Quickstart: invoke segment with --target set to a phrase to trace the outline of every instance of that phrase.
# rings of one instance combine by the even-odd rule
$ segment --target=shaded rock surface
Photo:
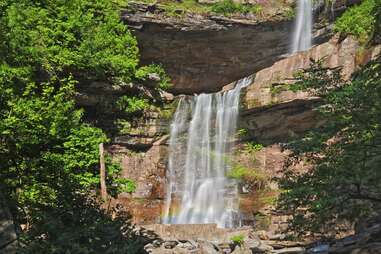
[[[134,29],[134,33],[137,37],[141,54],[141,64],[161,63],[171,78],[174,86],[171,92],[189,94],[204,92],[216,92],[224,85],[239,79],[270,65],[283,54],[287,53],[289,46],[290,32],[292,28],[292,21],[270,21],[258,23],[247,20],[236,20],[223,17],[208,17],[196,16],[181,22],[164,19],[160,16],[143,12],[132,13],[124,12],[123,19]]]
[[[215,92],[221,89],[224,85],[249,75],[271,65],[289,52],[293,28],[292,17],[286,15],[279,10],[262,18],[257,16],[251,17],[227,17],[208,14],[204,15],[185,13],[180,17],[166,16],[163,10],[157,5],[131,3],[128,9],[122,13],[122,18],[132,29],[139,43],[142,64],[161,63],[172,79],[174,86],[171,92],[189,94],[205,92]],[[334,1],[334,7],[326,6],[327,1],[322,1],[317,11],[316,20],[330,15],[333,19],[350,5],[359,2],[359,0]],[[328,39],[330,32],[330,24],[317,22],[314,37],[315,43],[321,43]]]
[[[0,192],[0,253],[9,254],[11,254],[16,253],[17,241],[16,229],[14,224],[13,219],[9,210],[6,202],[4,198]]]
[[[166,167],[168,155],[168,146],[163,143],[167,136],[164,137],[153,143],[151,147],[146,151],[135,151],[122,144],[113,144],[108,147],[108,152],[113,155],[113,160],[120,162],[121,168],[122,166],[121,176],[133,180],[136,184],[136,188],[135,192],[131,194],[125,193],[120,194],[117,199],[113,200],[112,206],[121,206],[126,210],[131,213],[134,223],[143,224],[160,222],[160,214],[162,209],[162,205],[165,193],[166,173]]]

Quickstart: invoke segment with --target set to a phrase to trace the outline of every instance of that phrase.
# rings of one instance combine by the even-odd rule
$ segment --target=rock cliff
[[[327,66],[332,68],[343,66],[343,75],[348,78],[360,65],[365,63],[381,51],[380,46],[365,50],[353,38],[349,37],[342,40],[336,36],[327,42],[314,47],[308,51],[295,54],[278,61],[271,66],[255,73],[253,81],[244,91],[241,98],[241,113],[239,123],[239,129],[247,130],[237,146],[238,160],[243,161],[242,144],[253,141],[264,144],[264,148],[250,156],[256,158],[252,167],[263,171],[270,178],[279,175],[288,152],[283,150],[279,143],[285,142],[289,139],[321,124],[324,120],[318,118],[315,109],[320,99],[303,92],[293,92],[288,89],[294,73],[300,69],[307,68],[311,60],[323,59]],[[121,161],[123,169],[123,176],[133,179],[137,182],[137,191],[133,194],[123,194],[116,201],[128,208],[134,216],[134,221],[143,224],[159,223],[165,193],[166,175],[166,165],[168,156],[167,137],[160,132],[160,128],[150,128],[152,139],[145,139],[144,149],[142,149],[142,140],[134,144],[128,136],[123,142],[123,137],[119,138],[120,143],[111,145],[108,151]],[[277,213],[270,205],[264,203],[262,207],[254,206],[261,197],[242,194],[241,204],[247,223],[251,224],[256,214],[261,213],[271,217],[266,223],[267,229],[271,229],[274,234],[278,233],[287,226],[287,217]],[[276,195],[277,187],[275,183],[270,184]],[[141,136],[148,135],[148,131],[143,131]],[[146,125],[142,123],[140,128],[144,130]],[[137,139],[139,135],[133,138]]]
[[[342,74],[345,78],[349,78],[354,71],[361,65],[367,62],[380,53],[380,46],[369,49],[363,49],[354,38],[348,37],[341,41],[337,35],[329,41],[320,45],[316,46],[305,52],[301,52],[290,56],[275,63],[270,67],[262,70],[256,73],[253,83],[247,87],[246,91],[243,98],[240,127],[248,130],[249,136],[263,143],[284,142],[290,137],[298,134],[318,125],[320,121],[312,109],[318,104],[319,98],[315,98],[304,92],[293,92],[289,90],[289,86],[293,81],[293,75],[299,70],[307,68],[312,60],[314,61],[323,60],[326,66],[330,68],[342,67]]]
[[[159,63],[163,65],[174,83],[172,92],[178,94],[190,94],[204,92],[215,92],[221,89],[224,85],[249,75],[269,66],[289,52],[293,23],[291,15],[276,9],[271,11],[263,19],[256,16],[231,17],[185,13],[180,17],[166,16],[164,11],[158,5],[130,4],[129,8],[122,13],[122,18],[132,29],[139,43],[141,58],[143,64]],[[335,1],[334,5],[327,7],[324,1],[317,5],[315,19],[320,20],[315,27],[315,43],[320,43],[325,41],[330,32],[330,25],[323,20],[334,18],[347,7],[360,0],[343,0]],[[289,7],[293,5],[295,1],[281,1],[288,2]]]
[[[220,16],[209,16],[194,15],[180,21],[174,18],[164,18],[148,11],[143,7],[135,11],[125,11],[122,16],[126,23],[131,26],[138,40],[141,56],[142,64],[162,63],[175,85],[171,92],[190,94],[204,92],[216,92],[224,85],[268,66],[288,51],[292,21],[282,19],[259,22],[248,19],[233,19]]]
[[[161,62],[172,77],[175,84],[174,93],[195,93],[203,91],[217,91],[230,82],[247,75],[253,75],[253,82],[243,91],[241,99],[241,112],[238,129],[245,129],[245,135],[241,137],[236,149],[239,155],[245,142],[255,142],[264,144],[264,148],[254,154],[255,162],[252,166],[271,177],[280,175],[284,161],[289,152],[282,149],[281,143],[323,123],[325,119],[319,119],[315,109],[319,104],[319,98],[313,97],[307,93],[290,91],[289,86],[293,81],[293,74],[299,70],[308,67],[311,61],[322,59],[327,66],[332,68],[343,67],[342,73],[347,79],[360,65],[365,63],[381,51],[380,46],[365,50],[352,37],[342,38],[335,36],[329,40],[325,40],[326,32],[321,33],[322,43],[305,52],[301,52],[291,55],[281,55],[288,51],[288,44],[292,22],[280,17],[270,21],[257,21],[207,16],[187,16],[183,19],[163,18],[156,8],[145,5],[137,5],[134,9],[123,12],[123,19],[133,28],[140,44],[143,63]],[[109,145],[108,152],[121,162],[124,177],[137,181],[137,191],[133,194],[123,193],[112,204],[120,204],[133,215],[134,222],[141,224],[152,224],[160,222],[160,218],[165,192],[168,151],[167,137],[168,119],[163,120],[160,115],[154,114],[147,119],[137,123],[128,135],[116,138],[114,143]],[[287,216],[278,213],[269,202],[257,202],[261,197],[248,195],[242,191],[241,206],[248,224],[262,220],[265,229],[277,235],[287,226]],[[335,11],[339,12],[346,6],[357,1],[335,1]],[[274,191],[269,198],[277,195],[277,185],[270,181],[270,189]],[[243,155],[236,160],[244,161]],[[258,203],[262,205],[254,207]]]

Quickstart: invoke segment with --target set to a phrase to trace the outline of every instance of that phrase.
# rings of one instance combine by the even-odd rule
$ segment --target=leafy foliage
[[[135,81],[144,84],[146,77],[156,70],[158,77],[166,75],[159,66],[139,67],[137,41],[119,19],[117,8],[111,1],[103,0],[38,1],[16,0],[0,1],[0,180],[0,191],[5,194],[17,224],[26,224],[26,231],[22,233],[27,246],[20,252],[33,253],[133,253],[140,253],[128,239],[133,237],[120,228],[129,226],[127,220],[113,221],[97,207],[94,190],[99,186],[98,149],[99,143],[107,142],[108,138],[102,130],[85,123],[83,119],[84,111],[75,107],[76,87],[84,88],[94,81],[122,86],[133,85]],[[110,187],[114,184],[117,192],[124,191],[133,192],[135,187],[134,181],[119,179],[119,168],[109,162],[110,173],[107,182]],[[129,95],[128,104],[123,110],[133,112],[142,107],[139,101],[140,89],[135,89],[133,95]],[[160,91],[164,83],[149,88],[156,92]],[[152,101],[143,98],[144,102],[151,103]]]
[[[267,177],[264,173],[257,169],[252,168],[248,168],[238,163],[234,163],[232,169],[227,173],[227,177],[240,181],[247,185],[248,188],[253,191],[256,190],[264,189],[267,185],[269,179]]]
[[[375,30],[376,20],[376,12],[381,6],[381,2],[378,0],[364,0],[360,5],[352,7],[348,10],[335,22],[335,26],[334,28],[336,32],[340,32],[348,35],[349,34],[356,36],[361,42],[367,42],[372,36]]]
[[[381,165],[381,129],[380,125],[381,113],[381,57],[378,57],[353,76],[353,80],[348,82],[341,79],[340,74],[340,69],[331,70],[324,67],[321,62],[314,63],[310,69],[303,72],[297,84],[301,89],[308,90],[323,98],[319,111],[326,122],[324,126],[309,133],[305,137],[290,144],[290,148],[294,151],[294,155],[286,165],[286,175],[281,182],[281,187],[286,190],[281,196],[281,208],[290,211],[294,214],[293,226],[301,232],[305,230],[316,232],[322,232],[328,229],[339,229],[343,222],[349,222],[354,223],[371,215],[381,208],[381,173],[379,169]],[[311,164],[311,169],[302,171],[296,171],[294,166],[302,161]]]
[[[184,0],[180,1],[170,0],[163,0],[159,2],[159,3],[153,0],[142,0],[138,2],[143,2],[151,4],[158,4],[159,8],[165,11],[164,15],[165,14],[170,16],[179,17],[181,18],[185,13],[196,13],[205,15],[206,14],[221,14],[227,16],[243,14],[245,15],[251,13],[257,15],[262,16],[263,12],[264,5],[264,1],[258,1],[258,3],[249,3],[245,4],[235,3],[231,0],[227,0],[219,1],[215,3],[201,3],[195,0]],[[277,9],[279,9],[279,12],[284,12],[285,17],[289,16],[290,9],[289,3],[277,2]]]
[[[123,96],[119,98],[119,99],[117,102],[119,109],[128,113],[134,113],[141,112],[148,108],[149,107],[149,103],[147,99],[135,97]]]
[[[211,10],[215,13],[222,14],[226,15],[236,13],[244,13],[242,14],[253,13],[258,14],[260,13],[262,9],[261,5],[245,5],[236,3],[231,0],[224,0],[221,2],[219,2],[213,5]]]
[[[244,243],[244,240],[245,236],[243,235],[234,235],[236,236],[232,236],[230,239],[233,243],[234,244],[240,246]]]
[[[248,130],[243,128],[242,128],[238,130],[236,135],[239,137],[243,137],[247,136],[248,132]]]
[[[9,0],[4,4],[5,10],[2,14],[2,28],[8,32],[4,34],[3,52],[1,54],[10,65],[26,65],[30,66],[41,75],[65,77],[70,73],[77,79],[111,79],[116,78],[126,82],[130,81],[133,76],[138,63],[138,50],[136,41],[124,25],[119,20],[118,12],[114,11],[114,5],[109,1],[81,1],[77,0],[65,1],[13,1]]]
[[[138,254],[142,253],[143,247],[150,240],[138,235],[143,235],[143,231],[136,234],[134,227],[128,223],[128,216],[124,214],[119,214],[115,220],[111,221],[104,211],[100,210],[98,204],[91,198],[78,195],[71,195],[67,197],[60,197],[60,200],[71,198],[72,206],[61,209],[50,209],[41,214],[41,217],[34,217],[40,221],[34,223],[34,225],[27,234],[25,233],[20,236],[20,241],[26,246],[17,251],[21,254],[33,254],[37,253],[46,254],[77,253],[85,254],[96,253],[125,253]],[[43,236],[40,232],[44,232]]]
[[[259,144],[251,142],[247,142],[245,145],[245,151],[249,153],[254,153],[259,151],[263,149],[263,145],[261,144]]]

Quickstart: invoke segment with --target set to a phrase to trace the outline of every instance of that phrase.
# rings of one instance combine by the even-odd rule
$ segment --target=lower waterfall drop
[[[251,78],[245,78],[237,82],[234,89],[228,91],[211,94],[201,94],[192,98],[181,97],[171,125],[169,145],[170,151],[167,174],[167,190],[162,223],[167,224],[196,224],[215,223],[220,227],[228,227],[239,226],[240,220],[238,205],[238,193],[237,182],[226,176],[230,169],[228,157],[234,143],[239,108],[240,90],[251,83]]]

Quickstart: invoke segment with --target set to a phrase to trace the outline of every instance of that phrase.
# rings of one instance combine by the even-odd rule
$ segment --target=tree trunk
[[[106,177],[106,170],[104,156],[104,148],[103,143],[100,143],[99,145],[100,163],[100,184],[101,198],[105,201],[107,200],[107,196]]]

